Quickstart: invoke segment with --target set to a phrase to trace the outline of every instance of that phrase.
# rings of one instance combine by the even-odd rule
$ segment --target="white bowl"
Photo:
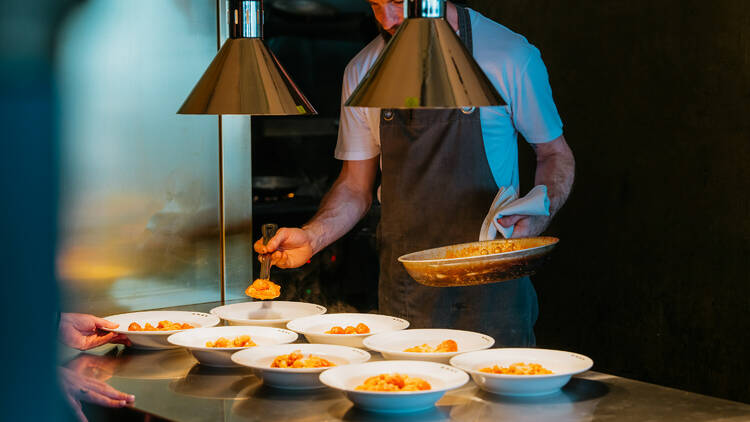
[[[231,354],[249,347],[236,347],[218,348],[206,347],[206,342],[214,341],[220,337],[231,339],[243,335],[249,335],[254,343],[259,346],[293,343],[299,336],[295,333],[285,329],[270,327],[248,326],[220,326],[188,330],[173,334],[167,338],[168,342],[174,345],[187,348],[200,363],[204,365],[220,367],[234,367],[238,366],[231,360]]]
[[[385,359],[394,360],[414,360],[429,361],[441,363],[448,363],[451,357],[463,353],[490,348],[494,343],[494,339],[486,335],[467,331],[447,329],[408,329],[373,335],[364,339],[363,344],[367,348],[381,353]],[[404,349],[425,344],[434,347],[448,339],[454,340],[457,344],[458,352],[429,353],[413,352],[404,352]]]
[[[105,329],[107,330],[126,335],[132,343],[135,348],[151,350],[170,349],[179,347],[169,343],[167,339],[170,335],[184,330],[154,331],[129,331],[128,326],[135,321],[143,327],[147,322],[156,327],[159,321],[167,320],[174,323],[188,323],[196,328],[203,327],[212,327],[218,324],[221,320],[217,317],[206,313],[186,311],[146,311],[112,315],[104,318],[119,325],[118,329]]]
[[[287,328],[298,333],[303,334],[310,343],[337,344],[352,347],[363,347],[363,339],[374,334],[406,329],[410,322],[399,318],[377,314],[355,313],[335,313],[294,319],[287,324]],[[370,332],[365,334],[326,334],[332,327],[337,326],[344,328],[348,326],[355,326],[360,323],[364,323],[370,328]]]
[[[256,376],[263,379],[265,384],[275,387],[289,389],[310,389],[323,387],[319,380],[319,374],[328,368],[271,368],[270,365],[277,356],[289,354],[297,350],[306,356],[310,354],[327,359],[340,367],[352,364],[365,362],[370,359],[370,354],[362,350],[344,346],[320,344],[285,344],[287,345],[270,346],[251,348],[234,353],[231,358],[236,364],[252,368]]]
[[[578,354],[564,351],[530,348],[503,348],[478,351],[457,355],[450,360],[450,364],[469,373],[481,389],[496,394],[515,396],[534,396],[554,393],[566,384],[574,374],[585,372],[593,366],[593,361],[588,357]],[[545,368],[553,372],[553,374],[539,375],[516,375],[494,374],[480,372],[479,369],[495,365],[507,367],[512,364],[517,362],[541,364]]]
[[[442,364],[432,362],[412,361],[380,361],[329,369],[320,374],[320,381],[327,386],[344,392],[354,405],[367,411],[395,413],[419,411],[430,408],[443,396],[446,391],[460,387],[469,381],[469,376],[464,372],[456,368]],[[383,392],[359,391],[355,388],[363,383],[369,377],[388,373],[398,373],[424,379],[432,386],[431,390],[400,392]]]
[[[326,312],[326,308],[320,305],[302,302],[280,301],[253,301],[227,305],[222,306],[211,309],[210,313],[219,317],[225,320],[231,325],[245,325],[268,326],[282,328],[286,328],[286,324],[293,319],[307,316],[323,314]]]

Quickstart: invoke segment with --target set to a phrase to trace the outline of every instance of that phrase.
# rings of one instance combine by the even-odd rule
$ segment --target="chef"
[[[272,253],[272,264],[282,268],[300,267],[312,256],[348,232],[365,214],[371,205],[376,174],[380,164],[382,175],[378,197],[383,207],[378,232],[380,267],[378,299],[380,313],[409,319],[412,327],[454,328],[481,332],[493,336],[498,346],[534,346],[535,341],[533,329],[538,313],[536,293],[529,277],[481,286],[438,288],[423,286],[412,279],[396,259],[403,254],[449,244],[477,241],[480,227],[500,186],[519,187],[517,137],[519,132],[536,153],[535,185],[547,185],[550,202],[550,216],[505,216],[500,223],[507,227],[514,226],[513,237],[536,236],[543,232],[568,197],[574,178],[574,157],[563,136],[562,123],[554,103],[546,69],[539,51],[522,36],[466,7],[447,2],[446,18],[506,102],[507,106],[455,109],[415,109],[405,110],[343,107],[335,157],[343,161],[342,170],[314,217],[301,228],[281,228],[266,246],[257,241],[254,249],[261,254]],[[342,102],[348,98],[403,20],[403,1],[369,0],[382,33],[355,56],[346,68],[343,83]]]

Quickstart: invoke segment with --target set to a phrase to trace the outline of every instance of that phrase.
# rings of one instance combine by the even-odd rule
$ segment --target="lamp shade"
[[[441,7],[444,0],[423,0],[425,8],[413,7],[419,0],[406,0],[407,17],[363,79],[346,102],[345,106],[387,108],[445,108],[474,107],[505,105],[504,101],[452,28],[444,18],[444,10],[435,6],[439,13],[431,15],[421,14],[420,16],[440,16],[436,17],[409,17],[409,9],[421,11],[428,10],[427,6],[440,2]]]
[[[246,1],[230,1],[229,14],[229,23],[230,35],[179,110],[178,114],[204,114],[289,115],[318,114],[314,108],[294,83],[275,56],[263,41],[262,32],[262,1],[256,0]]]

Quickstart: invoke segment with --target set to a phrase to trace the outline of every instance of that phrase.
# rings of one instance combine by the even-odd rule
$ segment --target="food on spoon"
[[[158,322],[156,327],[147,322],[142,328],[141,325],[136,322],[131,323],[128,327],[128,331],[167,331],[178,330],[191,329],[196,327],[186,323],[171,322],[167,320]]]
[[[227,339],[223,337],[218,338],[216,341],[212,342],[210,341],[206,342],[206,347],[215,348],[242,347],[252,347],[257,345],[253,342],[250,336],[246,335],[242,335],[232,339]]]
[[[458,351],[457,344],[454,340],[449,339],[444,341],[434,348],[426,344],[405,349],[404,352],[434,353],[456,352]]]
[[[345,328],[338,326],[333,327],[329,330],[324,333],[327,334],[365,334],[370,332],[370,328],[364,323],[359,323],[356,327],[352,326],[348,326]]]
[[[482,372],[494,374],[517,375],[538,375],[553,374],[553,372],[543,367],[542,365],[534,363],[512,363],[509,367],[504,367],[496,365],[478,370]]]
[[[257,279],[246,289],[245,293],[246,295],[256,299],[265,300],[272,299],[276,298],[280,296],[280,286],[267,279]]]
[[[272,368],[315,368],[336,366],[335,364],[321,357],[310,355],[306,358],[304,356],[301,352],[301,350],[295,350],[290,354],[277,356],[274,360],[271,365]]]
[[[422,391],[431,389],[431,385],[426,381],[420,378],[410,376],[396,373],[391,374],[382,374],[371,377],[365,380],[363,384],[356,387],[356,390],[365,391],[400,392],[407,391]]]

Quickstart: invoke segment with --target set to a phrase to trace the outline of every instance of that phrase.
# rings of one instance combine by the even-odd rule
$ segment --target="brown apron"
[[[535,342],[533,327],[538,313],[536,293],[529,279],[525,278],[482,286],[438,288],[424,286],[415,282],[396,259],[403,254],[450,244],[476,241],[484,218],[498,189],[491,172],[484,148],[479,109],[400,110],[382,109],[380,125],[382,164],[381,196],[382,212],[378,233],[380,256],[379,307],[382,313],[407,319],[413,328],[453,328],[482,332],[495,338],[497,346],[533,346]],[[458,7],[460,37],[471,50],[471,30],[467,9]]]

